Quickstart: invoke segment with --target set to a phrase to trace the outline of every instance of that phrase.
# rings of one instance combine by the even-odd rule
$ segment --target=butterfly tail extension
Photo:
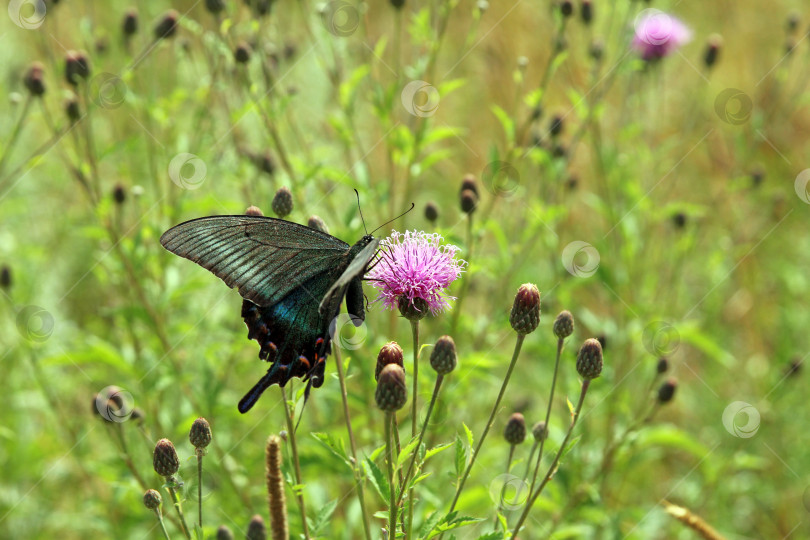
[[[255,404],[265,390],[274,384],[279,383],[282,387],[289,378],[287,367],[275,363],[268,371],[247,393],[240,401],[238,405],[239,412],[243,414],[250,410]]]

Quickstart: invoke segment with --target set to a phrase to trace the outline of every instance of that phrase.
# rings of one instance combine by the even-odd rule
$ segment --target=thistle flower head
[[[516,445],[521,443],[525,440],[526,434],[526,426],[523,414],[515,412],[517,413],[512,414],[505,427],[504,436],[507,442],[512,445]]]
[[[528,283],[521,285],[516,295],[510,315],[510,323],[513,329],[520,335],[526,335],[534,331],[537,327],[539,323],[540,311],[540,293],[536,285]]]
[[[212,431],[209,422],[204,418],[200,417],[193,422],[189,434],[189,439],[192,445],[197,449],[202,449],[208,446],[212,439]]]
[[[645,12],[636,23],[635,34],[632,44],[635,49],[640,53],[643,60],[648,61],[657,60],[669,55],[683,45],[691,40],[692,34],[691,30],[678,19],[673,16],[661,11],[650,9]]]
[[[445,335],[438,339],[430,355],[430,363],[434,370],[440,375],[444,375],[448,374],[454,370],[457,364],[457,355],[455,343],[451,336]]]
[[[664,404],[670,402],[673,398],[675,394],[677,387],[677,381],[671,378],[666,381],[659,387],[658,392],[657,398],[659,403]]]
[[[403,368],[396,364],[389,364],[383,368],[379,376],[377,387],[375,394],[375,401],[380,409],[387,412],[395,412],[404,406],[407,401],[407,391],[405,379],[405,374]]]
[[[603,359],[602,346],[598,340],[593,338],[588,338],[582,345],[578,353],[576,367],[578,374],[585,379],[589,380],[597,378],[601,373],[603,366]]]
[[[44,80],[44,67],[42,63],[38,62],[35,62],[31,64],[26,73],[23,80],[25,86],[32,96],[40,97],[45,93],[46,88]]]
[[[533,426],[532,430],[532,434],[535,440],[539,442],[546,439],[548,435],[548,430],[545,421],[539,421]]]
[[[569,311],[565,310],[558,314],[553,325],[553,332],[558,339],[564,339],[568,337],[573,333],[574,327],[574,319],[572,315]]]
[[[419,231],[408,231],[404,234],[395,231],[381,243],[381,260],[372,270],[368,276],[380,291],[379,297],[374,301],[382,300],[385,306],[391,309],[399,307],[400,298],[403,298],[407,305],[421,307],[413,301],[420,298],[424,303],[425,307],[434,315],[448,308],[453,297],[446,295],[445,291],[448,286],[459,277],[466,262],[455,258],[458,248],[452,245],[441,243],[443,237],[438,234]]]
[[[226,525],[222,525],[217,529],[216,538],[218,540],[234,540],[234,536],[230,529]]]
[[[260,217],[264,216],[264,215],[262,211],[259,207],[252,205],[246,209],[245,214],[245,215],[249,216]]]
[[[266,540],[267,536],[267,532],[265,523],[261,515],[256,514],[251,519],[248,525],[246,536],[246,540]]]
[[[144,493],[143,497],[143,501],[144,505],[147,509],[154,510],[158,509],[161,506],[162,500],[161,496],[159,492],[153,489],[149,489]]]
[[[278,217],[283,219],[291,213],[293,209],[293,199],[291,191],[286,187],[281,187],[276,193],[272,201],[272,210]]]
[[[176,474],[179,469],[179,459],[174,446],[168,439],[164,438],[158,441],[155,447],[153,455],[153,463],[154,469],[158,475],[168,478]]]
[[[375,380],[379,379],[380,372],[389,364],[396,364],[403,368],[404,364],[404,353],[401,347],[396,342],[392,341],[383,346],[378,354],[375,372]]]
[[[312,215],[308,220],[307,224],[309,228],[315,229],[328,234],[329,232],[328,227],[323,219],[316,215]]]

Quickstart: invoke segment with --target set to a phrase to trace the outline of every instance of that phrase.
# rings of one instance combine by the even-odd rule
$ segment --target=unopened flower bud
[[[565,310],[560,312],[554,322],[553,327],[553,331],[556,337],[560,339],[564,339],[572,335],[574,328],[574,319],[572,315],[569,311]]]
[[[89,61],[85,53],[80,51],[67,51],[65,58],[65,76],[68,83],[73,86],[77,86],[80,79],[87,79],[90,74],[90,68]]]
[[[405,5],[405,0],[389,0],[391,5],[396,9],[399,10]]]
[[[380,409],[387,412],[395,412],[404,406],[407,401],[407,390],[404,369],[396,364],[389,364],[383,368],[379,376],[377,387],[375,394],[375,401]]]
[[[205,6],[207,10],[210,13],[215,15],[219,13],[224,10],[225,6],[224,0],[205,0]]]
[[[207,447],[210,443],[212,439],[212,431],[209,422],[204,418],[200,417],[193,422],[189,434],[189,439],[192,445],[198,450]]]
[[[472,190],[466,189],[461,192],[460,199],[460,203],[461,209],[464,213],[468,214],[472,214],[475,210],[477,206],[478,202],[478,196]]]
[[[130,8],[125,14],[122,23],[122,32],[125,38],[128,39],[136,33],[138,29],[138,13],[134,8]]]
[[[217,530],[216,536],[216,540],[234,540],[234,536],[230,529],[226,525],[221,525]]]
[[[402,349],[396,342],[392,341],[383,346],[378,354],[376,367],[375,370],[375,380],[378,380],[380,374],[384,367],[390,364],[394,364],[398,365],[404,369],[404,354]]]
[[[246,540],[266,540],[267,536],[267,532],[265,523],[262,517],[257,514],[252,517],[247,528]]]
[[[154,36],[156,40],[164,39],[173,37],[176,33],[178,28],[179,13],[175,10],[170,8],[161,18],[155,26],[154,31]]]
[[[312,215],[308,220],[308,227],[315,229],[328,234],[329,232],[328,228],[324,220],[320,217],[316,215]]]
[[[435,223],[438,218],[439,213],[437,205],[433,202],[429,202],[425,205],[424,214],[426,219],[431,223]]]
[[[66,114],[68,118],[72,123],[77,121],[80,119],[81,115],[78,99],[74,96],[66,101],[64,106]]]
[[[39,97],[45,93],[46,88],[44,80],[44,68],[41,62],[33,62],[25,74],[23,81],[26,88],[32,96]]]
[[[660,386],[658,390],[658,394],[657,398],[659,403],[664,404],[670,402],[673,398],[675,394],[677,387],[677,381],[674,379],[669,379]]]
[[[12,284],[12,279],[11,268],[7,265],[3,265],[0,269],[0,288],[5,289],[9,289]]]
[[[116,204],[120,205],[124,203],[126,199],[126,191],[123,185],[119,183],[117,183],[114,188],[112,193],[113,199]]]
[[[144,493],[143,497],[143,501],[144,505],[147,509],[154,510],[158,509],[161,506],[162,500],[161,496],[159,492],[153,489],[149,489]]]
[[[276,193],[272,201],[272,211],[280,218],[284,218],[292,212],[293,208],[293,199],[291,191],[286,187],[281,187]]]
[[[706,49],[704,55],[704,63],[707,68],[713,67],[717,61],[722,45],[722,40],[721,36],[715,34],[709,37]]]
[[[563,130],[563,126],[564,118],[560,115],[556,115],[552,117],[549,126],[549,132],[552,137],[556,137],[560,135]]]
[[[573,4],[571,0],[563,0],[559,2],[559,7],[561,14],[565,17],[570,17],[573,13]]]
[[[512,445],[520,444],[525,440],[526,434],[526,426],[523,414],[515,412],[511,415],[505,427],[504,436],[507,442]]]
[[[153,455],[153,466],[155,471],[158,475],[169,478],[178,472],[179,468],[179,459],[174,446],[168,439],[164,438],[158,441],[155,447]]]
[[[261,209],[256,206],[251,205],[251,206],[246,209],[245,214],[246,216],[260,217],[264,216],[263,211],[262,213]]]
[[[245,64],[250,60],[251,52],[250,46],[244,41],[239,43],[236,47],[234,51],[234,59],[237,63],[241,64]]]
[[[540,292],[536,285],[528,283],[520,286],[514,300],[510,315],[510,323],[513,329],[520,335],[526,335],[534,331],[537,327],[539,323],[540,311]]]
[[[656,370],[657,374],[662,374],[667,372],[669,368],[669,361],[666,357],[662,357],[658,359]]]
[[[548,435],[548,432],[546,424],[543,420],[535,424],[532,429],[532,434],[534,439],[539,442],[546,439]]]
[[[434,370],[440,375],[446,375],[453,371],[457,364],[457,355],[455,343],[451,336],[446,335],[439,338],[434,346],[430,356],[430,363]]]
[[[603,356],[602,347],[597,339],[590,338],[585,341],[578,352],[576,367],[578,374],[584,379],[589,380],[597,378],[601,373],[603,366]]]
[[[460,194],[465,190],[471,190],[477,197],[480,195],[479,192],[476,179],[474,175],[468,173],[463,177],[460,189]]]

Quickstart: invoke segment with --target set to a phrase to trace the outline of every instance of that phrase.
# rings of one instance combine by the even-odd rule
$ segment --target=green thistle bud
[[[453,371],[457,364],[457,355],[455,343],[451,336],[445,335],[438,339],[430,355],[430,363],[434,370],[440,375],[446,375]]]
[[[124,36],[127,40],[137,32],[138,28],[138,13],[134,8],[130,8],[125,14],[124,18],[122,22],[122,32]]]
[[[308,227],[329,234],[328,228],[324,220],[318,216],[314,215],[309,218],[308,223]]]
[[[251,206],[246,209],[245,214],[245,215],[250,216],[259,217],[264,216],[263,211],[262,213],[261,209],[256,206],[251,205]]]
[[[80,51],[67,51],[65,58],[65,76],[68,83],[73,86],[77,86],[79,83],[79,79],[87,79],[90,74],[90,66],[89,61],[85,53]]]
[[[548,432],[546,424],[543,420],[535,424],[532,429],[532,434],[535,440],[539,442],[546,439],[548,436]]]
[[[266,540],[267,536],[267,532],[265,523],[262,517],[257,514],[252,517],[249,523],[246,535],[246,540]]]
[[[9,289],[12,283],[12,279],[11,268],[7,265],[3,265],[0,269],[0,288],[5,289]]]
[[[671,378],[666,381],[659,387],[658,392],[657,398],[659,403],[664,404],[670,402],[674,397],[677,387],[677,381]]]
[[[160,493],[154,489],[150,489],[145,492],[143,496],[143,500],[144,506],[148,509],[152,510],[156,510],[160,507],[162,503],[162,499]]]
[[[565,310],[560,312],[553,325],[553,331],[556,337],[560,339],[564,339],[572,335],[574,328],[574,319],[572,315],[569,311]]]
[[[395,412],[404,406],[407,401],[407,390],[404,369],[396,364],[389,364],[383,368],[379,376],[375,397],[376,403],[381,410],[388,412]]]
[[[161,476],[167,478],[176,474],[179,469],[179,459],[174,446],[168,439],[164,438],[158,441],[155,447],[153,455],[153,466],[156,473]]]
[[[603,358],[602,347],[600,343],[597,339],[589,338],[582,345],[578,353],[576,367],[577,371],[582,378],[589,380],[597,378],[601,373],[603,366]]]
[[[520,335],[526,335],[534,331],[537,327],[539,323],[540,311],[540,293],[536,285],[528,283],[521,285],[516,295],[510,315],[510,323],[513,329]]]
[[[418,321],[425,317],[429,312],[429,306],[426,300],[418,297],[411,300],[404,296],[400,296],[398,302],[398,307],[402,316],[408,320],[414,322]]]
[[[234,536],[230,529],[226,525],[222,525],[217,529],[216,538],[218,540],[234,540]]]
[[[194,447],[199,450],[208,446],[212,439],[212,431],[209,422],[204,418],[200,417],[193,422],[189,434],[189,440]]]
[[[286,187],[281,187],[276,193],[272,201],[272,210],[278,217],[283,219],[291,213],[293,209],[293,199],[291,191]]]
[[[516,412],[511,415],[506,425],[504,433],[504,437],[509,444],[514,445],[520,444],[526,439],[526,425],[524,417],[521,413]]]
[[[244,41],[239,43],[236,47],[234,51],[234,59],[237,63],[241,64],[245,64],[250,60],[251,52],[250,46]]]
[[[39,62],[33,62],[25,74],[23,81],[26,88],[33,97],[41,97],[45,92],[46,88],[44,80],[44,66]]]
[[[179,16],[178,12],[173,9],[169,9],[161,18],[155,26],[154,31],[154,36],[156,40],[173,37],[177,32]]]
[[[398,365],[404,369],[404,354],[402,349],[396,342],[392,341],[383,346],[380,351],[377,358],[377,362],[375,370],[375,380],[379,380],[379,376],[384,367],[390,364],[394,364]]]
[[[424,214],[426,219],[431,223],[435,223],[438,218],[439,214],[438,208],[436,204],[432,201],[425,204]]]

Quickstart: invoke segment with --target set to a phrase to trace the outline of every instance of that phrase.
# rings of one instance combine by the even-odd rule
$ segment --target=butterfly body
[[[185,222],[167,231],[161,238],[162,245],[170,251],[195,262],[218,276],[230,287],[236,287],[243,298],[242,315],[248,329],[248,338],[256,340],[260,346],[259,358],[272,363],[267,372],[239,403],[239,410],[244,413],[251,408],[264,390],[275,383],[284,386],[291,377],[300,377],[315,389],[323,383],[326,358],[331,351],[330,325],[338,314],[342,300],[346,296],[348,312],[356,319],[364,320],[362,281],[365,270],[380,242],[368,234],[352,246],[326,233],[280,219],[252,216],[215,216]]]

